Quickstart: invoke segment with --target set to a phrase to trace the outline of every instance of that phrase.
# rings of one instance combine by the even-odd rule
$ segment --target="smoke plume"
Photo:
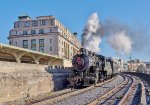
[[[128,54],[130,53],[132,49],[132,45],[133,43],[131,38],[129,37],[131,33],[130,30],[130,28],[128,26],[118,22],[114,20],[113,21],[109,20],[106,20],[103,25],[103,30],[104,28],[105,35],[107,38],[107,42],[117,53],[122,54]]]
[[[150,39],[146,36],[148,35],[148,31],[147,27],[144,27],[146,26],[142,24],[138,24],[138,22],[135,24],[131,26],[128,25],[120,22],[116,20],[106,20],[102,25],[102,26],[105,33],[106,38],[107,36],[107,42],[117,53],[124,54],[128,54],[132,52],[130,51],[133,51],[137,53],[137,52],[141,52],[147,50],[147,49],[149,45],[148,43],[149,43],[148,39]]]
[[[125,32],[126,31],[122,31],[122,32],[115,33],[115,34],[110,36],[107,41],[109,45],[113,48],[118,52],[122,54],[126,54],[130,53],[132,46],[131,48],[132,43],[131,39],[128,37],[127,36]]]
[[[88,20],[84,29],[84,31],[82,35],[82,46],[87,49],[94,52],[99,53],[100,51],[99,44],[100,46],[101,41],[101,37],[100,30],[101,26],[99,20],[98,15],[97,13],[93,13],[88,19]]]
[[[111,47],[119,54],[128,54],[132,51],[140,52],[148,49],[146,48],[149,48],[149,44],[150,44],[148,40],[149,38],[147,37],[148,33],[147,28],[143,26],[140,24],[133,25],[132,27],[126,24],[120,22],[114,19],[112,20],[108,19],[100,23],[99,18],[97,13],[93,13],[88,19],[88,20],[83,31],[82,38],[82,46],[87,49],[97,53],[101,52],[99,47],[103,37],[107,38],[106,39],[106,43]]]

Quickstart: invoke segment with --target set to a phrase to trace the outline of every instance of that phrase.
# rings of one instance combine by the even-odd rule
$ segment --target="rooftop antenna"
[[[131,52],[129,57],[128,58],[130,59],[130,63],[132,59]]]

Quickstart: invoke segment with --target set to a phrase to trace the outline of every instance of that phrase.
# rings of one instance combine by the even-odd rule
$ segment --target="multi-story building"
[[[23,15],[25,16],[20,16],[18,17],[18,21],[15,21],[14,26],[14,28],[10,30],[9,37],[8,36],[9,42],[9,44],[15,46],[42,52],[54,55],[58,55],[60,57],[65,57],[63,58],[71,59],[73,55],[75,55],[81,45],[79,41],[76,36],[78,34],[76,33],[72,33],[62,24],[53,16],[41,16],[34,18],[36,19],[32,19],[27,15]]]
[[[133,59],[135,60],[128,61],[128,67],[129,71],[133,71],[136,72],[138,68],[138,67],[142,64],[144,63],[139,59]]]

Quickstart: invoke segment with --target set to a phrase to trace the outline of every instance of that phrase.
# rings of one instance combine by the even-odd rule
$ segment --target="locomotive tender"
[[[117,72],[118,65],[117,64],[113,59],[100,55],[94,53],[83,48],[81,48],[78,53],[74,56],[72,61],[73,69],[74,74],[70,77],[69,78],[70,86],[77,87],[82,86],[89,86],[93,84],[97,84],[99,82],[103,82],[103,81],[113,77]]]

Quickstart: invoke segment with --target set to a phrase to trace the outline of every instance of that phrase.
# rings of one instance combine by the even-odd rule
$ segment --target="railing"
[[[73,68],[72,67],[68,67],[58,66],[49,66],[46,68],[47,72],[52,73],[72,73],[73,71],[72,72]]]

